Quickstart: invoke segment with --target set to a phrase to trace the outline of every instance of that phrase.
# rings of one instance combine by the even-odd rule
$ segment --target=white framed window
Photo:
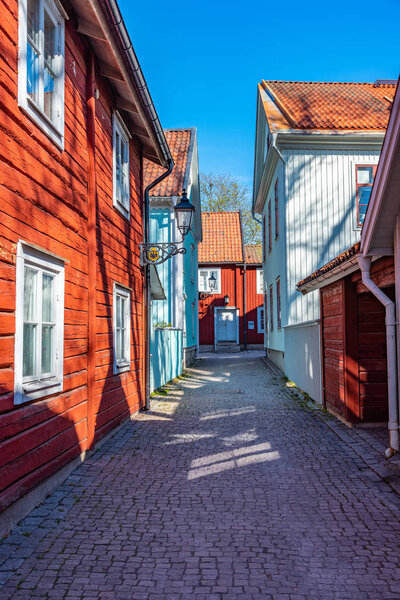
[[[221,292],[221,269],[199,269],[199,292],[215,293],[216,294]],[[216,279],[217,280],[215,290],[210,290],[209,279],[213,274]]]
[[[261,269],[257,269],[256,274],[256,293],[259,294],[263,294],[263,270]]]
[[[64,34],[66,14],[58,0],[19,0],[19,52],[18,75],[18,103],[39,125],[48,136],[62,149],[64,144]]]
[[[129,143],[130,135],[121,118],[118,112],[114,112],[113,117],[113,205],[128,219],[130,215],[130,192],[129,169]]]
[[[265,319],[264,306],[261,306],[257,307],[257,332],[260,333],[264,333],[265,329]]]
[[[16,286],[15,376],[14,403],[18,404],[62,391],[63,383],[63,347],[64,325],[64,261],[20,241],[17,248]]]
[[[114,374],[124,371],[130,370],[130,290],[114,282],[113,297],[113,370]]]

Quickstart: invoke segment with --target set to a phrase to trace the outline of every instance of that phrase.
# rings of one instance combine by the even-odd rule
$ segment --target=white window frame
[[[19,0],[19,44],[18,67],[18,104],[40,127],[49,138],[62,150],[64,149],[64,98],[65,76],[65,20],[69,18],[58,0],[37,0],[40,8],[39,41],[39,105],[27,94],[27,54],[28,44],[27,21],[27,0]],[[55,78],[55,97],[57,118],[54,122],[44,113],[42,97],[44,97],[43,85],[44,61],[44,42],[43,19],[45,9],[56,24],[56,47],[58,51],[54,66]]]
[[[16,324],[14,358],[14,404],[19,404],[63,391],[63,350],[64,328],[64,260],[23,241],[19,241],[17,247],[16,276]],[[24,290],[25,266],[36,268],[42,274],[47,272],[54,276],[54,298],[55,304],[53,362],[53,370],[51,375],[43,375],[23,377]],[[41,331],[35,350],[37,354],[37,365],[41,365],[41,347],[39,342],[41,338]]]
[[[129,142],[131,136],[118,111],[113,112],[113,137],[112,141],[113,147],[113,205],[125,218],[130,219],[130,169],[129,146]],[[116,134],[120,135],[121,143],[126,144],[127,148],[127,166],[125,175],[127,179],[127,194],[124,200],[117,197],[117,180],[116,173],[117,175],[116,154]]]
[[[221,268],[199,268],[198,271],[199,291],[213,294],[217,294],[221,293]],[[202,279],[199,274],[204,271],[208,272],[207,273],[207,282],[212,273],[215,273],[217,281],[215,290],[211,291],[207,285],[207,289],[202,289]]]
[[[349,161],[350,175],[349,179],[351,183],[351,192],[353,212],[353,231],[361,231],[362,225],[358,224],[357,192],[356,169],[357,166],[368,166],[377,167],[379,158],[379,155],[375,158],[364,158],[360,156],[359,158]]]
[[[263,334],[265,331],[265,313],[264,306],[261,306],[257,307],[257,331],[259,334]],[[263,311],[264,315],[264,328],[261,328],[261,311]]]
[[[256,293],[262,295],[263,293],[263,270],[262,268],[256,270]]]
[[[131,364],[131,334],[130,330],[131,304],[131,293],[130,289],[118,283],[114,282],[113,289],[113,373],[116,374],[130,370]],[[117,322],[116,315],[117,295],[128,301],[125,304],[124,320],[126,325],[125,342],[126,354],[125,358],[121,360],[117,360],[116,354],[117,342]]]

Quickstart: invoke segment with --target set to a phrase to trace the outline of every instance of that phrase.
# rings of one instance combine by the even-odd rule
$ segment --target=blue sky
[[[306,2],[295,0],[276,2],[252,0],[220,0],[195,2],[176,0],[168,2],[155,0],[141,3],[130,0],[118,1],[161,121],[163,128],[196,126],[198,131],[199,163],[201,172],[229,173],[251,188],[253,171],[256,99],[257,83],[262,79],[333,81],[373,81],[377,79],[396,79],[400,71],[400,0],[359,0],[314,0]]]

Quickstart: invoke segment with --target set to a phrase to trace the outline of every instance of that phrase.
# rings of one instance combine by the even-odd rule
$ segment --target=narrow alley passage
[[[270,370],[256,354],[244,353],[220,358],[204,358],[182,379],[154,401],[151,413],[142,413],[125,425],[66,480],[62,486],[27,517],[0,547],[1,600],[49,598],[76,600],[100,599],[127,600],[263,600],[400,599],[400,499],[318,415],[286,391],[280,375]]]

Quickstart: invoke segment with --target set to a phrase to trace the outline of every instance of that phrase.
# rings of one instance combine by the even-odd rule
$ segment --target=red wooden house
[[[143,278],[139,263],[139,244],[142,240],[143,164],[144,157],[166,167],[171,157],[158,119],[115,0],[0,0],[1,25],[0,88],[0,507],[3,511],[0,532],[5,531],[37,502],[106,434],[140,408],[143,402],[144,377],[143,334]]]
[[[231,351],[238,351],[242,348],[263,347],[264,323],[263,288],[261,259],[262,255],[261,246],[243,246],[243,240],[240,212],[210,212],[202,214],[203,241],[199,245],[199,338],[200,350]]]

